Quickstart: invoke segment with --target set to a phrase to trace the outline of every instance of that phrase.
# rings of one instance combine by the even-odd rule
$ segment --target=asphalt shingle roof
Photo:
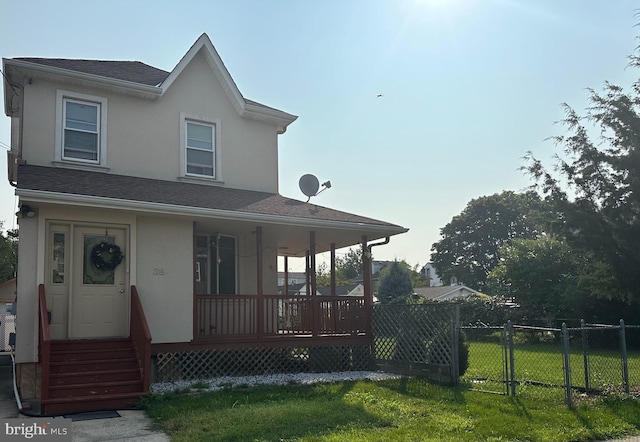
[[[156,86],[163,82],[170,73],[138,61],[112,61],[72,59],[34,58],[24,57],[26,58],[14,58],[18,60],[78,72],[86,73],[114,79],[128,81],[145,85]]]
[[[21,165],[18,169],[18,189],[116,199],[135,202],[148,202],[178,206],[241,212],[253,214],[281,216],[316,220],[366,224],[384,227],[402,228],[393,224],[284,197],[278,194],[172,181],[160,180],[72,169],[27,165]]]

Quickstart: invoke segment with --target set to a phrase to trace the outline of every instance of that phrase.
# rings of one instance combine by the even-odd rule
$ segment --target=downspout
[[[391,237],[387,236],[384,241],[378,243],[370,244],[367,246],[369,254],[371,254],[371,251],[372,247],[384,245],[388,244],[390,242],[390,238]]]
[[[10,141],[11,145],[8,155],[13,152],[16,154],[11,165],[7,161],[7,169],[11,168],[12,172],[7,174],[8,183],[13,187],[17,187],[17,175],[13,177],[16,181],[16,182],[12,182],[10,178],[14,175],[13,171],[17,164],[22,164],[22,149],[24,125],[24,84],[22,85],[11,82],[7,76],[3,74],[4,80],[14,93],[13,97],[10,99],[11,103],[7,106],[12,106],[13,98],[20,97],[18,108],[19,127],[17,135],[18,139],[15,153],[13,150],[13,140]],[[27,81],[31,84],[31,78]],[[18,93],[22,89],[22,94]],[[13,109],[11,109],[11,110],[13,114]]]
[[[372,253],[371,249],[376,246],[386,245],[390,242],[390,238],[388,235],[384,240],[384,241],[367,245],[368,257],[369,261],[370,259],[370,264],[372,264]],[[370,286],[372,291],[373,291],[373,284],[372,277],[373,273],[371,269],[368,273],[369,281],[369,288]],[[373,297],[373,293],[372,292],[372,297]]]

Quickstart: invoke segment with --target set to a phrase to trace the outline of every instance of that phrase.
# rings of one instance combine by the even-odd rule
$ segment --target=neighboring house
[[[443,282],[437,274],[435,268],[431,262],[427,262],[422,268],[420,272],[421,279],[429,281],[429,287],[435,287],[442,286]]]
[[[355,283],[353,284],[341,285],[334,288],[333,296],[364,296],[364,286],[360,283]],[[287,288],[287,294],[295,296],[307,296],[307,284],[303,282],[289,285]],[[316,289],[316,294],[323,296],[332,296],[332,291],[331,287],[322,287],[318,286]],[[285,291],[284,286],[278,286],[278,292],[284,295]]]
[[[293,285],[302,283],[306,281],[306,272],[286,272],[278,271],[278,286],[284,286],[285,278],[286,277],[288,281],[288,285]]]
[[[479,292],[463,285],[454,285],[450,286],[426,287],[420,287],[414,288],[414,294],[430,300],[448,300],[465,297],[472,295],[479,295]]]
[[[11,303],[15,301],[16,295],[16,278],[12,278],[8,280],[0,283],[0,303]]]
[[[0,352],[7,352],[11,351],[10,338],[15,331],[15,317],[11,311],[11,305],[15,302],[16,294],[16,277],[0,283]]]
[[[379,280],[381,273],[386,267],[395,261],[371,261],[371,270],[373,282]],[[362,273],[353,279],[353,281],[358,282],[364,282],[364,277]]]
[[[43,413],[60,413],[125,406],[148,391],[152,360],[158,376],[166,378],[204,376],[215,366],[198,352],[236,352],[242,349],[267,351],[328,345],[372,345],[372,330],[323,320],[328,313],[326,297],[310,296],[304,311],[315,315],[306,328],[281,330],[278,316],[283,297],[278,294],[277,257],[307,257],[311,284],[315,286],[315,254],[355,245],[365,246],[408,230],[400,226],[283,197],[278,192],[278,138],[298,117],[243,97],[206,34],[201,36],[170,73],[139,62],[29,58],[3,59],[5,114],[11,118],[11,149],[8,153],[8,180],[15,186],[20,206],[19,218],[18,307],[15,356],[21,397],[40,397]],[[364,278],[365,296],[343,302],[372,304],[371,278]]]
[[[297,283],[286,286],[278,286],[278,293],[283,294],[290,296],[307,296],[307,284],[304,282],[300,283]],[[320,294],[319,290],[317,288],[315,293]]]
[[[348,284],[335,287],[335,292],[334,292],[336,296],[364,296],[364,286],[360,283],[355,283],[353,284]],[[329,287],[318,287],[318,291],[320,295],[328,296],[332,295],[331,288]]]

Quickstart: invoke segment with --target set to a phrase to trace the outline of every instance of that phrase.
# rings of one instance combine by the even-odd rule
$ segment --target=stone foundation
[[[17,364],[16,369],[17,383],[22,401],[40,398],[41,386],[41,371],[39,363],[20,363],[22,364]]]

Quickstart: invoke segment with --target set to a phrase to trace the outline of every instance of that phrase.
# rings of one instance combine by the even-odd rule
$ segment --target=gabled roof
[[[53,77],[61,77],[89,87],[97,85],[150,98],[156,98],[164,95],[197,54],[202,53],[205,57],[215,76],[222,86],[229,100],[240,116],[276,124],[280,133],[284,132],[287,126],[298,118],[290,114],[243,97],[207,35],[203,33],[170,73],[137,61],[110,61],[79,59],[57,59],[21,57],[10,59],[3,59],[3,68],[8,80],[19,83],[24,80],[21,75]],[[5,86],[5,112],[9,117],[12,112],[9,108],[10,94],[14,93],[13,88]]]
[[[362,286],[362,284],[357,283],[355,284],[337,285],[335,289],[336,289],[336,296],[346,296],[348,295],[360,286]],[[327,296],[331,294],[331,287],[317,287],[319,294]]]
[[[278,194],[173,181],[160,180],[73,169],[27,165],[19,165],[16,194],[23,200],[46,203],[75,205],[194,216],[252,222],[261,224],[286,225],[294,227],[316,227],[320,229],[333,229],[366,233],[370,232],[372,239],[407,232],[405,227],[284,197]]]
[[[72,71],[136,83],[152,86],[158,86],[169,76],[169,72],[153,67],[138,61],[109,61],[95,60],[73,59],[61,59],[39,58],[20,57],[13,59],[21,61]]]
[[[460,296],[478,295],[479,292],[463,285],[456,285],[452,286],[423,287],[414,287],[414,293],[427,299],[432,299],[437,300],[448,299]]]

